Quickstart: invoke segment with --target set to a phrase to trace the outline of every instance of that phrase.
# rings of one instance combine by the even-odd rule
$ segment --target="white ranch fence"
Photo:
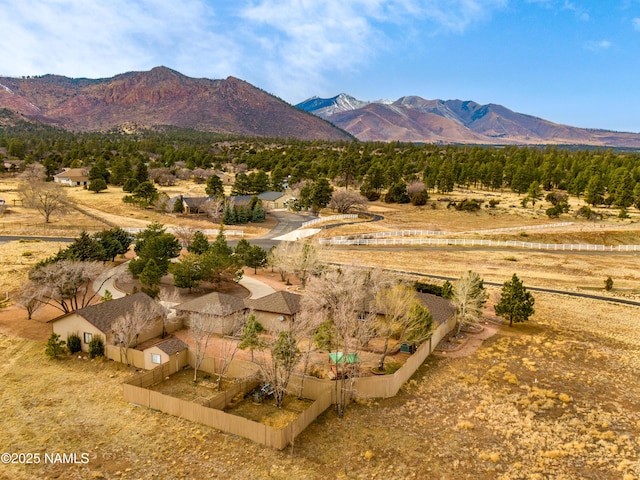
[[[359,215],[355,214],[341,214],[339,215],[334,215],[330,216],[322,217],[302,223],[301,227],[303,228],[309,226],[328,221],[348,219],[357,219]]]

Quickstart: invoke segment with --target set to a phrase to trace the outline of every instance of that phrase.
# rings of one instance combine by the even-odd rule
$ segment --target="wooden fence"
[[[126,364],[128,358],[128,363],[136,368],[145,369],[145,363],[144,354],[142,351],[133,349],[127,349],[126,358],[124,350],[117,346],[107,344],[105,347],[105,357],[120,363]]]
[[[147,388],[160,382],[166,377],[177,371],[178,365],[172,362],[159,366],[153,370],[141,374],[124,383],[123,390],[125,400],[215,428],[221,431],[239,436],[275,449],[283,449],[288,445],[311,423],[330,406],[335,403],[340,383],[297,374],[292,375],[288,388],[289,393],[313,400],[312,404],[293,421],[283,428],[276,428],[222,411],[234,397],[241,393],[246,394],[259,384],[255,363],[235,359],[228,370],[229,376],[244,379],[226,391],[221,392],[202,404],[180,399]],[[455,317],[437,327],[429,341],[423,343],[398,371],[391,375],[385,375],[359,378],[354,381],[354,398],[386,398],[394,396],[433,351],[445,335],[455,327]],[[200,366],[200,370],[215,375],[220,364],[211,358],[205,358]],[[191,351],[188,356],[189,365],[196,359]]]
[[[357,378],[354,382],[354,397],[363,399],[372,398],[387,398],[395,396],[403,385],[404,385],[432,352],[445,335],[455,327],[456,321],[453,316],[446,322],[439,325],[434,331],[430,339],[419,346],[415,353],[410,356],[401,368],[391,375],[377,375]]]
[[[228,392],[221,392],[212,399],[207,406],[173,397],[146,388],[158,382],[175,371],[171,364],[164,364],[153,370],[140,374],[123,384],[124,397],[126,401],[154,409],[195,422],[210,426],[224,432],[240,436],[272,448],[283,449],[313,421],[332,404],[331,384],[324,382],[322,387],[310,380],[304,391],[305,397],[315,401],[293,421],[283,428],[276,428],[222,411],[231,398],[242,392],[246,393],[257,384],[256,380],[243,382],[234,387]]]

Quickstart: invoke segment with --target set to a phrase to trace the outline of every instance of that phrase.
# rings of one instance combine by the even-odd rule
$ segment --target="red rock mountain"
[[[295,108],[283,101],[233,76],[223,80],[197,79],[188,77],[166,67],[157,67],[147,72],[131,72],[104,79],[76,79],[53,75],[30,78],[18,78],[0,77],[0,107],[16,112],[27,119],[36,120],[76,131],[106,131],[132,124],[142,127],[165,125],[231,134],[288,138],[342,140],[352,137],[324,120]]]

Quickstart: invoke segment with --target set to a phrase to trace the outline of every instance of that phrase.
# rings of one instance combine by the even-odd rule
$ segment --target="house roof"
[[[215,200],[215,197],[182,197],[183,204],[187,206],[188,208],[193,209],[198,209],[202,207],[207,201],[211,201]]]
[[[168,355],[172,355],[184,350],[188,348],[188,345],[180,339],[176,337],[170,337],[155,345],[154,346],[158,348],[162,351]]]
[[[422,305],[428,309],[432,316],[434,322],[440,324],[444,323],[454,315],[456,310],[452,303],[447,299],[431,294],[425,293],[417,292],[418,299]]]
[[[301,295],[286,291],[277,291],[273,293],[256,299],[245,299],[245,305],[250,309],[287,315],[295,315],[300,309]]]
[[[247,308],[243,299],[238,297],[218,292],[213,292],[208,294],[181,304],[174,307],[176,311],[181,311],[193,313],[208,313],[226,316],[243,310]]]
[[[82,308],[51,320],[48,322],[54,322],[65,318],[74,313],[80,316],[104,333],[107,334],[111,332],[111,327],[114,321],[121,317],[133,308],[135,304],[142,303],[144,307],[148,307],[153,308],[158,303],[145,293],[140,292],[135,294]]]
[[[263,192],[258,195],[259,200],[270,201],[275,201],[284,196],[284,192],[266,191],[268,192]]]
[[[55,177],[64,179],[77,180],[88,180],[88,169],[84,168],[70,168],[60,173],[55,175]]]

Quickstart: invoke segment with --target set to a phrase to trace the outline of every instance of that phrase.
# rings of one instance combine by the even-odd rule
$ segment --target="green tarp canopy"
[[[339,363],[358,363],[362,360],[354,353],[350,353],[345,356],[342,352],[329,353],[330,361],[335,364]]]

